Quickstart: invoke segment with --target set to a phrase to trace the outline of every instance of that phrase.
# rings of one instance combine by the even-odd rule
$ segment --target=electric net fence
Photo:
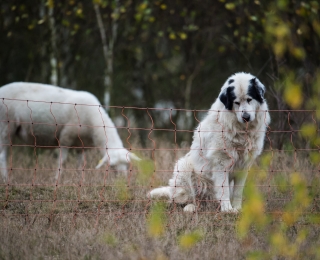
[[[91,216],[96,217],[96,223],[105,216],[111,214],[116,219],[134,215],[146,215],[153,202],[148,196],[148,192],[153,188],[166,185],[172,174],[175,162],[190,150],[190,141],[196,127],[209,110],[193,110],[166,108],[148,108],[113,106],[106,109],[113,110],[116,126],[105,125],[102,119],[99,125],[84,125],[81,120],[78,107],[96,109],[96,117],[100,118],[103,106],[99,105],[23,100],[0,98],[5,117],[1,118],[1,161],[6,161],[5,168],[1,167],[2,178],[0,184],[0,215],[5,218],[20,217],[25,219],[42,218],[52,220],[58,217],[67,217],[75,221],[78,217]],[[278,214],[285,203],[291,200],[293,191],[287,177],[293,172],[298,172],[306,177],[310,191],[319,178],[320,170],[317,111],[311,110],[269,110],[273,122],[270,126],[266,126],[264,151],[251,170],[255,176],[265,176],[255,184],[266,198],[266,212]],[[125,148],[143,159],[138,162],[131,160],[127,157],[126,168],[119,171],[115,166],[110,164],[112,154],[110,150],[125,149],[122,147],[107,148],[111,141],[105,130],[105,142],[98,146],[93,145],[90,140],[96,128],[113,128],[117,129]],[[207,199],[202,201],[199,197],[197,214],[220,215],[219,204],[216,199]],[[69,115],[76,118],[77,124],[61,124],[56,118],[57,108],[64,106],[72,106],[75,114]],[[66,147],[60,140],[62,127],[72,127],[77,136],[75,144]],[[23,113],[28,114],[28,120],[21,121],[18,116],[10,117],[8,102],[20,103],[24,109]],[[41,121],[34,119],[34,109],[43,109],[50,116]],[[308,211],[316,214],[320,212],[318,195],[316,194]],[[110,153],[109,159],[100,169],[95,168],[102,156],[101,150]],[[168,207],[169,214],[178,213],[185,214],[179,204],[174,203]],[[51,144],[41,136],[41,131],[52,133],[55,145]],[[61,149],[72,150],[68,158],[62,158]],[[194,134],[202,135],[201,130]],[[15,131],[7,131],[15,127]],[[222,131],[213,128],[212,131]],[[3,175],[7,171],[7,178]],[[14,136],[21,135],[20,139]],[[263,113],[267,111],[257,111]]]

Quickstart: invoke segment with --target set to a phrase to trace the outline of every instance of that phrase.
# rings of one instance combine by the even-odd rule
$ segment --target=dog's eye
[[[247,100],[248,104],[249,103],[253,100],[249,98]]]
[[[240,102],[233,102],[237,105],[240,105]]]

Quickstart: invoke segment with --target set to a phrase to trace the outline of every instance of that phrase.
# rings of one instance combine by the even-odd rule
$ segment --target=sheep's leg
[[[7,168],[6,157],[7,159],[7,149],[5,147],[1,147],[0,152],[0,166],[3,180],[6,182],[8,177]]]
[[[81,150],[81,152],[78,152],[77,157],[77,172],[81,178],[81,182],[84,182],[85,180],[85,173],[84,169],[85,169],[87,163],[86,158],[86,154],[85,150]]]
[[[66,148],[62,147],[61,149],[60,147],[60,154],[58,160],[58,166],[57,171],[55,177],[56,181],[61,176],[62,172],[62,168],[63,164],[67,157],[68,153],[68,148]]]
[[[128,169],[127,164],[123,163],[120,163],[116,165],[116,171],[120,174],[125,177],[127,177],[128,173]]]
[[[74,130],[67,127],[65,128],[63,128],[59,136],[59,145],[60,155],[58,159],[58,169],[55,177],[57,181],[59,177],[62,173],[62,167],[67,157],[69,148],[72,144],[75,139],[75,132],[71,131]]]
[[[84,150],[82,151],[80,151],[82,152],[78,154],[78,169],[83,169],[86,165],[86,154]]]

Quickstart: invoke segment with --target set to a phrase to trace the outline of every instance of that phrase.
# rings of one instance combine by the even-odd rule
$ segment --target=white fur
[[[185,206],[183,210],[185,211],[183,212],[192,213],[196,212],[196,206],[193,204],[189,204]]]
[[[61,146],[58,162],[58,169],[60,169],[67,156],[69,146],[80,147],[99,147],[103,158],[97,166],[97,168],[101,167],[107,160],[111,166],[116,166],[118,170],[126,170],[130,159],[140,159],[124,148],[121,140],[113,123],[94,95],[84,91],[77,91],[44,84],[19,82],[6,85],[0,88],[0,165],[3,178],[7,180],[7,170],[6,161],[8,148],[14,141],[15,135],[21,138],[24,144],[44,146]],[[57,171],[56,178],[58,178],[61,170]]]
[[[236,212],[241,209],[243,188],[246,180],[248,170],[258,155],[262,152],[266,129],[270,121],[267,104],[264,99],[262,104],[251,97],[247,95],[249,81],[255,77],[250,74],[244,73],[236,73],[229,78],[223,86],[221,90],[220,95],[230,86],[229,79],[233,79],[234,93],[236,98],[233,102],[239,102],[239,105],[234,103],[231,110],[227,110],[225,106],[218,97],[211,107],[207,115],[201,122],[194,132],[192,145],[190,151],[183,157],[176,162],[172,178],[169,181],[169,186],[157,188],[150,191],[148,195],[152,198],[167,198],[170,202],[183,203],[189,203],[183,210],[192,213],[196,207],[196,198],[213,197],[220,201],[221,211],[226,212]],[[250,119],[248,122],[242,118],[244,113],[250,114]],[[264,87],[258,79],[256,79],[258,84],[264,91]]]

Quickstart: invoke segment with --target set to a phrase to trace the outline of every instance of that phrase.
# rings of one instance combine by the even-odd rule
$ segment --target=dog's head
[[[238,122],[243,123],[251,122],[255,120],[256,116],[256,112],[265,101],[264,99],[265,87],[257,78],[250,74],[246,73],[236,73],[229,78],[223,86],[220,93],[219,98],[227,110],[234,111],[236,115]]]

